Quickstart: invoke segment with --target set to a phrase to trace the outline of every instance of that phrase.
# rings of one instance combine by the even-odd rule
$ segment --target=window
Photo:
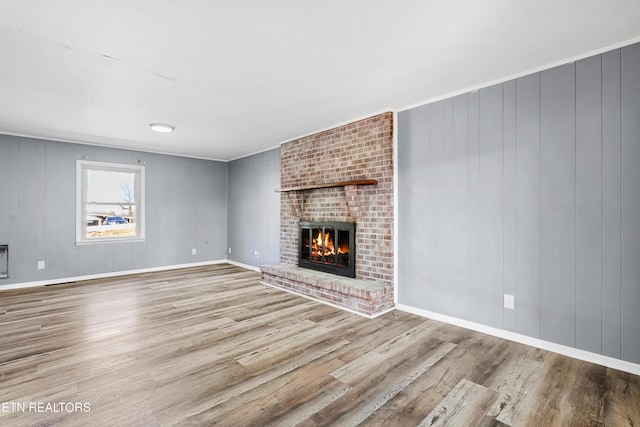
[[[145,236],[144,227],[144,166],[105,163],[82,160],[77,160],[77,183],[76,243],[113,242],[143,240]]]

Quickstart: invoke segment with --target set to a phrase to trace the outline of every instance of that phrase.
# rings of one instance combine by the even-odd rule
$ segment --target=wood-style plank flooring
[[[169,425],[276,426],[358,425],[377,426],[571,426],[640,426],[640,377],[398,311],[371,320],[259,284],[260,274],[226,264],[20,290],[0,292],[0,425],[141,426]],[[71,411],[59,402],[88,403],[89,412]]]

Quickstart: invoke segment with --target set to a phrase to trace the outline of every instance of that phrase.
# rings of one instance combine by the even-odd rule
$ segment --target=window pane
[[[132,172],[127,172],[89,169],[87,171],[87,203],[102,202],[131,203],[135,202],[135,181],[136,173]]]
[[[136,205],[110,205],[86,204],[86,214],[87,222],[85,238],[90,239],[103,238],[136,237]]]

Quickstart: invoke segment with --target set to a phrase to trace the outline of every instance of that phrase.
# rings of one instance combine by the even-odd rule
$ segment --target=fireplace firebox
[[[339,222],[315,222],[299,221],[299,266],[353,278],[355,277],[355,223]]]

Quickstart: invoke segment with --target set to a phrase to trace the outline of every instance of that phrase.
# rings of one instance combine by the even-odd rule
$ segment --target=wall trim
[[[308,137],[313,135],[332,130],[339,127],[348,125],[353,123],[371,118],[387,113],[392,113],[397,110],[393,108],[385,108],[387,109],[378,110],[377,112],[369,113],[347,120],[316,130],[282,141],[279,144],[280,146],[286,143],[294,141]]]
[[[555,61],[537,67],[482,83],[459,90],[430,98],[425,100],[416,102],[406,106],[395,109],[394,111],[400,112],[452,98],[456,96],[477,91],[492,86],[503,83],[533,74],[551,69],[566,64],[573,63],[577,61],[618,49],[640,42],[640,36],[636,37],[585,52],[584,53]]]
[[[253,266],[248,264],[246,264],[232,260],[227,259],[225,262],[243,268],[251,270],[258,272],[262,272],[261,271],[260,267]]]
[[[393,146],[392,150],[393,172],[392,185],[393,183],[393,278],[394,300],[394,304],[398,305],[398,291],[399,293],[398,272],[399,268],[397,260],[398,260],[399,248],[398,240],[399,232],[399,227],[398,223],[399,219],[399,187],[398,154],[398,111],[393,111],[392,125],[393,127]]]
[[[234,264],[234,262],[224,259],[216,260],[165,266],[123,271],[103,273],[88,275],[54,279],[39,281],[0,285],[0,292],[10,290],[44,286],[61,284],[65,283],[96,279],[115,277],[133,274],[139,274],[144,273],[165,271],[185,268],[211,265],[227,263]]]
[[[183,154],[147,149],[139,149],[123,146],[119,146],[114,144],[93,142],[86,142],[79,140],[43,136],[36,134],[30,134],[2,131],[0,134],[8,136],[17,137],[35,140],[59,142],[72,144],[114,149],[132,152],[153,154],[176,157],[204,160],[225,163],[229,162],[231,160],[226,160],[214,158],[193,155]]]
[[[638,364],[562,345],[516,333],[441,314],[406,305],[402,304],[397,304],[396,309],[423,317],[493,336],[526,345],[542,349],[566,356],[618,370],[630,373],[636,375],[640,375],[640,364]]]
[[[67,138],[54,138],[35,134],[28,134],[5,131],[1,132],[4,135],[34,139],[110,148],[128,151],[163,155],[196,159],[227,163],[277,148],[284,143],[309,136],[364,119],[388,112],[400,112],[454,97],[458,95],[475,91],[522,77],[538,72],[607,52],[640,42],[640,36],[638,36],[567,58],[556,61],[531,69],[499,78],[463,89],[441,95],[400,107],[383,109],[373,113],[369,113],[312,131],[280,142],[276,145],[229,159],[221,159],[146,149],[137,149],[106,143],[89,142]]]
[[[253,152],[223,161],[228,163],[231,162],[249,157],[269,151],[279,148],[280,148],[281,144],[282,143],[277,143],[279,144],[270,147]]]
[[[261,284],[321,303],[371,319],[378,317],[395,309],[445,323],[531,346],[581,360],[626,372],[636,375],[640,375],[640,364],[633,363],[594,353],[554,343],[512,332],[445,315],[402,304],[398,304],[394,307],[375,315],[367,315],[324,301],[275,286],[261,280]],[[0,292],[4,291],[59,284],[87,280],[115,277],[133,274],[166,271],[178,269],[227,263],[254,271],[260,272],[260,268],[228,259],[221,259],[209,261],[199,262],[106,273],[21,283],[0,286]]]

